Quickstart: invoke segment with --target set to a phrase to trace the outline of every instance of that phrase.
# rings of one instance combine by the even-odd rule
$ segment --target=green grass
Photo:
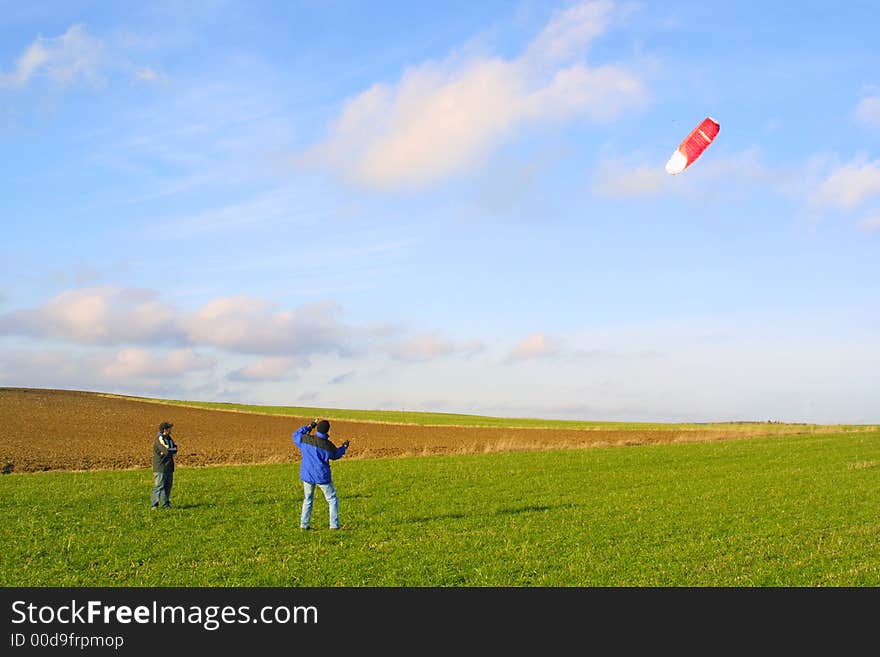
[[[397,424],[411,424],[437,426],[531,427],[584,428],[612,427],[617,428],[659,428],[666,425],[651,423],[631,423],[551,420],[531,418],[508,418],[463,414],[409,411],[367,410],[286,406],[253,405],[234,403],[178,400],[161,400],[149,399],[153,401],[212,409],[301,417],[321,417],[329,419],[373,422]]]
[[[880,576],[880,431],[757,438],[720,442],[477,455],[334,461],[334,477],[340,497],[341,532],[327,530],[327,505],[318,494],[312,532],[297,529],[301,495],[297,464],[178,469],[172,498],[176,509],[149,512],[150,471],[16,473],[0,478],[2,556],[0,578],[5,586],[432,586],[455,587],[508,586],[879,586]]]
[[[803,432],[822,430],[859,431],[874,427],[866,425],[824,425],[771,422],[660,423],[652,422],[621,422],[541,419],[537,418],[516,418],[461,414],[412,411],[365,410],[309,407],[255,405],[221,402],[171,400],[137,397],[143,401],[157,402],[211,409],[313,418],[320,417],[331,419],[400,424],[447,426],[504,427],[580,429],[653,430],[693,430],[741,428],[745,431],[756,428],[765,433],[789,432],[794,427]]]

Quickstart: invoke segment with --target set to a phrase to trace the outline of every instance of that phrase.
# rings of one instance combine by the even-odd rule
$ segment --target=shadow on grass
[[[216,503],[204,502],[193,502],[189,503],[183,503],[175,504],[169,509],[159,509],[158,511],[172,512],[175,510],[185,510],[199,508],[215,507],[218,505]]]
[[[250,504],[271,504],[286,503],[290,502],[298,505],[302,505],[303,497],[301,490],[298,494],[290,497],[255,499],[248,502]],[[341,502],[348,500],[373,497],[373,495],[368,493],[356,493],[348,494],[338,493],[338,497]],[[316,504],[321,503],[326,504],[326,500],[320,491],[316,491],[314,498]]]
[[[413,518],[408,522],[421,523],[430,522],[438,520],[460,519],[479,514],[453,513],[449,513],[447,514],[440,514],[429,516],[422,516]]]
[[[531,505],[519,507],[509,507],[483,512],[475,511],[470,513],[456,512],[426,516],[420,516],[413,518],[410,522],[418,523],[429,522],[437,520],[462,519],[469,517],[515,515],[533,513],[542,513],[556,509],[561,509],[572,508],[576,505],[566,504],[560,504],[558,505]]]
[[[494,513],[494,515],[508,515],[549,511],[555,508],[565,508],[569,505],[558,505],[554,506],[540,505],[529,505],[530,506],[504,508],[497,509]]]
[[[369,493],[354,493],[346,494],[340,493],[340,498],[348,499],[352,499],[367,498],[374,496]]]

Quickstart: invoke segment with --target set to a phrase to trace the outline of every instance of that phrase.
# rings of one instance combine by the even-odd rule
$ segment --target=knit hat
[[[324,434],[328,434],[330,429],[330,422],[326,420],[322,420],[317,423],[316,427],[317,431]]]

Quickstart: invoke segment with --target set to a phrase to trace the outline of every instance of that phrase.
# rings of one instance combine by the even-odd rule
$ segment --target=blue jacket
[[[340,459],[346,452],[347,446],[336,447],[329,439],[327,435],[320,432],[311,435],[312,425],[306,425],[297,429],[292,435],[293,441],[300,450],[302,455],[300,470],[300,477],[302,481],[317,484],[331,483],[331,470],[329,461]]]

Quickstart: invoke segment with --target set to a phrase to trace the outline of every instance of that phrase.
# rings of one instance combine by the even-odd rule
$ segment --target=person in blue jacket
[[[329,439],[330,423],[325,419],[317,420],[298,428],[292,435],[293,441],[300,451],[302,456],[300,470],[300,478],[303,483],[304,494],[300,522],[300,529],[310,529],[315,487],[318,487],[322,492],[329,506],[329,529],[339,529],[337,494],[332,479],[331,467],[329,461],[340,459],[345,453],[351,441],[345,440],[338,448]]]

